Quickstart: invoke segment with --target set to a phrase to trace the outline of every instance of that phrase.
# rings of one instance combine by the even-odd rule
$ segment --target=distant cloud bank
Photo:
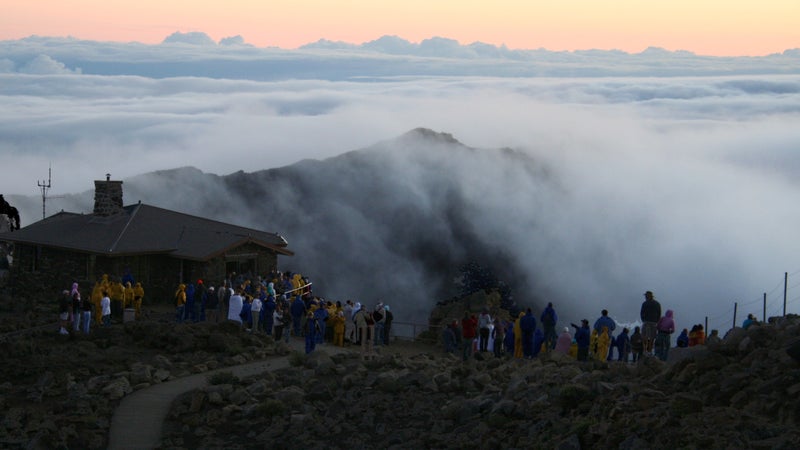
[[[24,72],[37,58],[48,57],[54,65],[63,65],[62,71],[78,72],[95,75],[132,75],[159,78],[186,76],[258,80],[307,79],[342,80],[369,77],[418,76],[573,77],[618,76],[697,76],[720,75],[800,74],[800,49],[791,49],[778,54],[758,57],[720,57],[702,56],[687,52],[652,48],[633,54],[620,51],[592,50],[577,51],[515,50],[478,42],[465,45],[451,39],[436,37],[413,43],[396,36],[386,36],[360,45],[323,40],[292,50],[252,47],[240,36],[225,37],[218,43],[202,32],[176,32],[166,37],[161,45],[88,41],[75,39],[32,36],[24,39],[0,42],[0,72]]]

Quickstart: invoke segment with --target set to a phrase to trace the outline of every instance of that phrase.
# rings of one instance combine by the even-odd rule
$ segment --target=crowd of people
[[[275,340],[288,342],[291,337],[304,338],[306,353],[310,353],[319,345],[327,342],[339,346],[354,344],[361,347],[362,357],[366,359],[374,357],[374,345],[389,345],[393,315],[389,306],[379,301],[375,307],[370,309],[358,302],[347,300],[343,305],[341,301],[330,301],[314,295],[311,282],[300,274],[289,272],[274,272],[264,277],[231,274],[216,287],[208,286],[200,279],[196,283],[180,284],[175,293],[176,319],[177,323],[210,321],[217,323],[224,320],[238,322],[246,331],[271,335]]]
[[[69,334],[71,329],[74,333],[82,332],[89,335],[92,322],[99,326],[109,326],[113,320],[122,321],[124,309],[133,309],[136,318],[141,317],[144,294],[144,289],[141,283],[135,281],[129,270],[121,277],[112,279],[108,274],[104,274],[94,285],[88,297],[82,297],[80,290],[79,283],[75,282],[70,289],[62,291],[59,301],[59,308],[60,334]]]
[[[454,320],[443,327],[441,339],[446,353],[460,353],[464,360],[470,358],[474,352],[491,352],[497,357],[510,357],[522,359],[536,358],[540,353],[553,351],[569,355],[581,361],[592,359],[610,361],[635,362],[647,355],[652,355],[666,362],[676,326],[673,311],[668,309],[662,314],[661,304],[656,300],[652,291],[646,291],[640,311],[641,326],[635,326],[632,333],[626,326],[616,335],[617,323],[604,308],[591,327],[588,319],[582,319],[580,325],[572,323],[557,334],[558,316],[552,303],[548,303],[539,317],[539,328],[531,307],[512,320],[492,319],[487,307],[477,317],[467,310],[460,320]],[[678,347],[687,347],[720,341],[718,330],[713,330],[707,338],[702,324],[696,324],[690,330],[684,329],[675,342]],[[757,320],[751,313],[742,325],[746,328]]]

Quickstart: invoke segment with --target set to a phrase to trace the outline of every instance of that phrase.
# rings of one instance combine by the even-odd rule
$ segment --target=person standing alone
[[[645,301],[641,304],[640,318],[642,322],[642,333],[643,349],[645,354],[651,354],[653,351],[653,346],[657,333],[657,324],[661,318],[661,306],[659,302],[654,299],[653,292],[649,291],[644,293]]]

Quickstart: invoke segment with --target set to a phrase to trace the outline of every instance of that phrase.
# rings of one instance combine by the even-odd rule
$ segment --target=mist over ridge
[[[716,326],[724,326],[732,300],[779,276],[773,264],[759,264],[760,255],[787,251],[784,243],[758,232],[759,219],[741,217],[738,204],[740,192],[723,193],[733,185],[710,190],[701,179],[712,174],[716,182],[736,183],[740,174],[731,176],[708,167],[691,169],[681,162],[667,174],[629,174],[622,167],[631,162],[586,154],[578,167],[559,167],[559,161],[543,157],[542,149],[486,149],[467,146],[451,134],[420,128],[374,145],[321,160],[308,159],[283,167],[220,176],[188,167],[145,174],[125,179],[125,203],[142,202],[279,233],[286,237],[297,256],[281,259],[281,268],[309,274],[323,297],[338,300],[354,299],[371,305],[380,299],[392,305],[401,320],[424,321],[434,303],[455,293],[454,277],[460,264],[474,260],[488,267],[512,286],[516,302],[539,309],[546,301],[554,301],[563,320],[593,319],[605,307],[618,321],[636,321],[642,292],[653,289],[665,307],[674,309],[682,324],[701,322],[706,314],[717,320]],[[70,200],[74,210],[91,210],[91,191]],[[36,207],[36,197],[18,203],[28,210]],[[638,193],[634,186],[649,178],[650,188]],[[786,225],[797,222],[797,213],[791,212]],[[589,180],[588,173],[607,175]],[[680,171],[683,178],[671,178]]]

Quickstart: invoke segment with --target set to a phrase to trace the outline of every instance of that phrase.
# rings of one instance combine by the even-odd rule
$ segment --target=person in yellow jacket
[[[129,308],[133,307],[134,303],[134,293],[133,288],[130,282],[126,282],[124,285],[125,290],[124,291],[124,295],[123,308]]]
[[[144,290],[140,282],[137,282],[133,290],[134,305],[136,318],[139,319],[141,316],[141,308],[143,300],[144,294]]]
[[[120,281],[111,281],[111,288],[109,292],[112,306],[112,316],[121,321],[123,316],[124,305],[125,297],[125,289]]]
[[[522,359],[523,355],[522,331],[521,329],[520,322],[522,318],[525,314],[525,312],[521,311],[518,317],[515,321],[513,329],[514,331],[514,357],[518,359]]]
[[[596,358],[601,361],[606,360],[606,356],[609,352],[610,340],[609,332],[608,331],[608,327],[603,326],[601,331],[597,337],[597,349]]]
[[[94,308],[94,315],[95,321],[98,326],[102,324],[102,307],[101,303],[103,296],[103,292],[100,280],[97,280],[93,288],[91,293],[90,300]]]
[[[186,291],[185,293],[186,285],[184,284],[180,284],[175,294],[176,312],[176,321],[179,323],[183,323],[184,318],[185,314],[186,296]]]
[[[343,311],[338,311],[331,319],[333,326],[333,342],[335,346],[344,347],[344,339],[345,319]]]
[[[598,333],[596,329],[593,329],[590,336],[590,341],[589,352],[591,356],[596,358],[597,353],[598,337]]]

